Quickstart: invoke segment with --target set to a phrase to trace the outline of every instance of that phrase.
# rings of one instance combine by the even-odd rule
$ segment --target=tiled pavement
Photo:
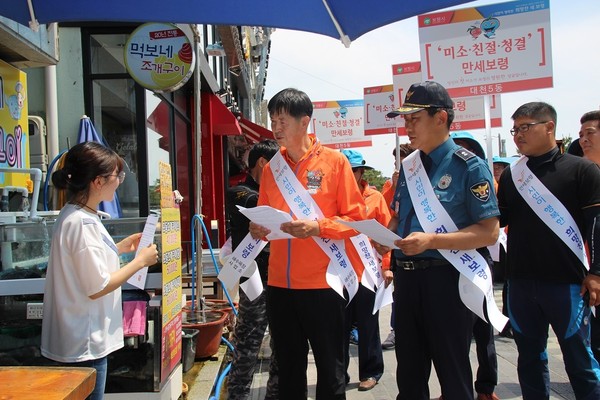
[[[380,400],[395,399],[397,392],[395,377],[396,360],[394,350],[384,351],[385,371],[377,386],[370,391],[358,392],[358,365],[357,346],[351,345],[351,358],[349,372],[351,379],[347,389],[347,400]],[[499,382],[496,392],[500,399],[504,400],[521,398],[516,369],[517,352],[514,340],[496,336],[496,347],[498,358]],[[561,353],[555,336],[551,330],[548,345],[548,353],[552,392],[550,398],[554,400],[563,399],[575,399],[565,371]],[[268,377],[268,346],[263,346],[263,359],[260,366],[255,375],[250,400],[263,400],[265,393],[266,381]],[[309,357],[308,380],[308,391],[310,399],[314,399],[316,382],[316,369],[311,355]],[[388,306],[380,311],[380,324],[382,341],[386,338],[389,332],[389,324],[391,308]],[[432,399],[437,399],[441,393],[438,381],[433,369],[430,381],[430,393]],[[477,363],[474,343],[471,349],[471,360],[473,371],[476,371]],[[496,286],[496,296],[498,304],[501,304],[501,285]]]

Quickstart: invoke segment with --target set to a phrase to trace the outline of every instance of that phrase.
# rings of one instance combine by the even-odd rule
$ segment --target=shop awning
[[[238,117],[238,122],[240,127],[242,131],[246,137],[251,143],[255,143],[260,141],[264,139],[274,139],[274,136],[272,132],[266,128],[263,127],[242,117]]]
[[[160,137],[158,140],[160,148],[164,150],[169,151],[169,131],[170,127],[169,118],[169,107],[167,103],[163,101],[161,101],[148,117],[146,121],[147,127],[160,135]]]
[[[212,122],[212,133],[216,135],[242,135],[243,133],[236,117],[221,101],[218,97],[212,94],[206,93],[202,95],[202,102],[208,102],[211,115],[210,118]],[[147,126],[162,136],[159,139],[159,144],[162,149],[169,151],[169,134],[170,130],[169,113],[169,105],[163,100],[147,118]]]
[[[376,2],[360,0],[312,0],[298,1],[284,0],[240,1],[172,1],[166,8],[163,0],[146,0],[141,8],[139,0],[115,0],[93,1],[69,0],[37,1],[15,0],[2,0],[0,4],[0,15],[34,28],[36,23],[97,21],[164,22],[187,24],[204,24],[256,26],[263,26],[306,31],[338,38],[348,47],[353,40],[374,29],[403,19],[467,2],[463,0],[387,1]]]
[[[203,93],[202,96],[202,101],[208,101],[210,109],[212,126],[212,133],[216,135],[242,135],[242,131],[236,117],[221,101],[219,97],[213,94]]]

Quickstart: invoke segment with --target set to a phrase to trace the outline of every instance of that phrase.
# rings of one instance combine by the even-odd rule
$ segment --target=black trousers
[[[399,392],[396,400],[427,400],[431,399],[428,384],[432,362],[435,367],[441,387],[444,400],[473,400],[473,383],[469,355],[473,327],[474,315],[461,301],[458,289],[459,272],[449,264],[441,266],[435,266],[420,270],[407,271],[400,268],[396,270],[394,278],[395,286],[394,298],[397,370],[396,377]]]
[[[349,334],[345,330],[345,311],[346,301],[332,289],[287,289],[267,286],[267,312],[274,348],[279,369],[279,395],[281,400],[307,400],[307,370],[309,343],[313,351],[317,372],[316,400],[345,400],[345,362],[344,335]]]
[[[591,338],[591,348],[595,359],[600,363],[600,311],[597,311],[596,316],[590,316]],[[597,310],[600,310],[600,307],[597,307]]]
[[[251,386],[258,357],[267,326],[266,293],[264,292],[252,302],[241,289],[239,295],[239,309],[232,342],[235,347],[231,368],[227,380],[228,400],[245,400],[249,398]],[[269,375],[265,399],[278,399],[277,366],[273,350],[272,358],[269,367]]]
[[[477,393],[488,394],[493,393],[498,381],[498,370],[497,357],[494,339],[494,329],[490,324],[478,317],[474,316],[473,336],[476,343],[476,349],[478,364],[475,383],[475,389]]]
[[[346,309],[346,332],[350,332],[352,322],[356,322],[359,340],[358,348],[359,368],[359,380],[362,381],[372,377],[379,380],[383,374],[384,366],[379,327],[379,312],[373,315],[372,312],[376,294],[361,284],[360,283],[358,291]],[[344,336],[346,350],[345,365],[347,371],[349,364],[349,333]]]

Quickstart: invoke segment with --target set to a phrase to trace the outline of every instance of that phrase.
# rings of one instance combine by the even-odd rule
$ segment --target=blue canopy
[[[2,0],[0,4],[0,15],[28,26],[31,20],[35,23],[100,21],[129,22],[160,22],[225,25],[260,26],[282,28],[316,33],[340,39],[347,47],[351,41],[372,30],[403,19],[468,2],[459,0],[382,0],[378,1],[356,0],[230,0],[217,1],[197,0],[175,0],[168,2],[161,0],[106,0],[98,1],[76,0]],[[394,38],[400,43],[403,38]]]
[[[88,141],[98,142],[106,147],[109,147],[103,138],[97,132],[89,117],[85,115],[81,117],[79,129],[78,138],[77,142],[80,143]],[[99,210],[110,214],[111,218],[118,218],[122,217],[122,211],[117,193],[116,193],[112,202],[101,201],[99,205]]]

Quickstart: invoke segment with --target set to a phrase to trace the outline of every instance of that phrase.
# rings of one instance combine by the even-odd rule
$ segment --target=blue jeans
[[[94,389],[92,393],[88,396],[87,400],[102,400],[104,396],[105,387],[107,374],[107,357],[97,359],[80,362],[72,363],[59,363],[68,367],[81,367],[94,368],[96,371],[96,381]]]
[[[548,330],[551,325],[558,340],[562,352],[566,370],[577,400],[600,399],[600,371],[598,363],[593,357],[590,346],[590,326],[589,321],[591,314],[590,308],[579,295],[580,285],[515,279],[508,282],[508,311],[518,352],[518,373],[523,399],[548,399],[550,388],[547,349]]]

